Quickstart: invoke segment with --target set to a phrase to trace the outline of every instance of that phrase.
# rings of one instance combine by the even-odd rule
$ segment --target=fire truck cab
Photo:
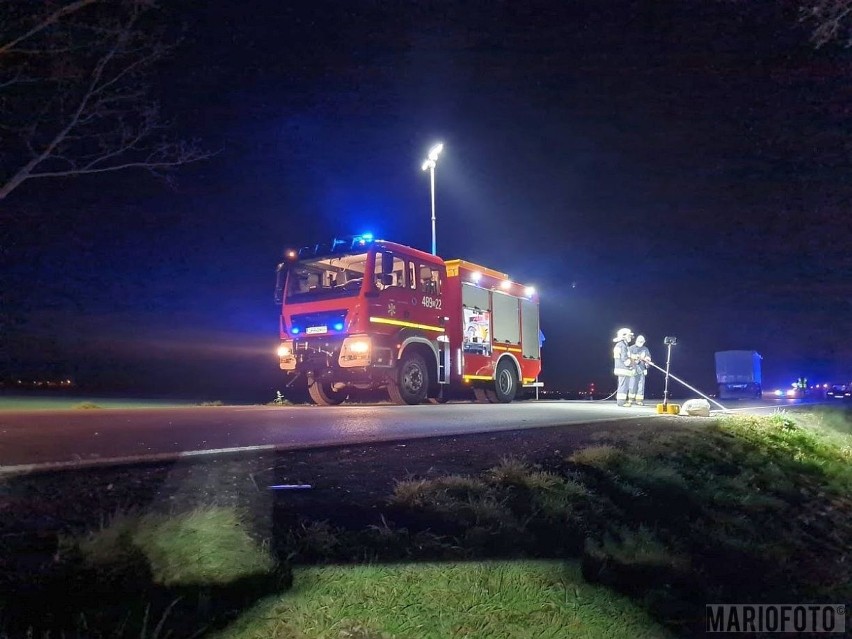
[[[512,402],[521,386],[540,386],[537,380],[541,367],[538,297],[533,289],[513,282],[503,273],[460,260],[444,261],[439,257],[402,245],[365,235],[333,240],[330,244],[285,251],[285,261],[279,264],[275,300],[281,305],[279,367],[289,375],[305,374],[311,399],[322,406],[342,403],[351,388],[386,389],[395,403],[418,404],[429,398],[445,401],[450,387],[471,388],[478,401]]]

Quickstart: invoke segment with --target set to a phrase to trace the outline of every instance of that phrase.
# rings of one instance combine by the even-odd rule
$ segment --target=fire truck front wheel
[[[400,360],[395,381],[388,385],[388,391],[390,398],[394,403],[411,405],[423,403],[426,399],[429,385],[429,374],[424,358],[414,352],[406,352]]]
[[[495,377],[494,389],[488,389],[486,393],[489,401],[493,403],[508,403],[512,402],[516,395],[518,386],[518,377],[514,367],[507,359],[503,359],[498,364]]]
[[[338,405],[343,402],[346,397],[346,393],[342,391],[337,391],[333,390],[331,384],[315,381],[311,381],[308,386],[309,395],[315,404],[322,406],[329,406]]]

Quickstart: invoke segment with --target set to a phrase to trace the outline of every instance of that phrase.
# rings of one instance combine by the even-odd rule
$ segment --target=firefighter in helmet
[[[635,344],[629,347],[630,358],[634,363],[634,368],[635,374],[631,379],[627,405],[634,403],[639,406],[644,406],[644,400],[645,380],[651,360],[649,349],[645,345],[645,339],[643,335],[638,335],[635,340]]]
[[[618,383],[616,394],[617,406],[623,406],[627,405],[630,388],[630,382],[634,375],[635,369],[634,364],[630,357],[629,349],[629,345],[633,338],[633,332],[628,328],[622,328],[617,331],[616,337],[612,341],[616,343],[613,349],[614,373],[617,377]]]

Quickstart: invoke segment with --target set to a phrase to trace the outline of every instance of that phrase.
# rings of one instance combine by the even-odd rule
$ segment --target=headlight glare
[[[369,337],[365,336],[359,336],[355,337],[347,337],[343,342],[339,357],[338,362],[341,367],[353,367],[368,366],[371,361],[371,341]]]
[[[361,340],[353,342],[349,345],[349,349],[352,353],[357,354],[362,354],[367,353],[370,349],[370,345],[369,341],[365,340]]]

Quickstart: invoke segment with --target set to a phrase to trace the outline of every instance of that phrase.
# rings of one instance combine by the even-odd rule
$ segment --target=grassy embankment
[[[35,395],[0,395],[0,411],[36,411],[59,410],[126,409],[179,408],[197,405],[222,405],[222,402],[205,402],[197,404],[187,401],[121,398],[95,397],[87,398],[72,396],[52,396],[48,394]]]
[[[105,584],[106,602],[93,609],[90,596],[67,602],[76,624],[85,618],[88,629],[122,627],[125,637],[186,636],[206,625],[229,639],[304,637],[382,637],[663,636],[667,633],[692,634],[702,623],[705,602],[848,602],[852,597],[849,569],[852,532],[852,423],[840,412],[678,421],[671,430],[641,437],[601,433],[596,445],[542,460],[506,459],[481,475],[400,480],[386,502],[384,525],[356,530],[325,522],[304,522],[273,542],[279,560],[254,538],[233,510],[208,508],[182,516],[119,517],[101,531],[64,541],[58,562],[79,584]],[[149,602],[128,610],[127,597]]]

